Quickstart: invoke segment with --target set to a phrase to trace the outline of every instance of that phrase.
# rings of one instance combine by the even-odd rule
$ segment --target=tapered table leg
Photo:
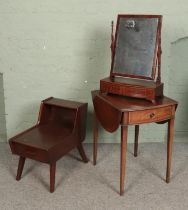
[[[169,183],[170,181],[171,164],[172,158],[172,151],[173,145],[174,129],[174,119],[170,119],[168,122],[168,132],[167,147],[167,162],[166,177],[166,182]]]
[[[134,149],[134,156],[137,157],[138,151],[138,143],[139,129],[139,125],[135,125],[135,136]]]
[[[19,181],[21,178],[22,173],[25,162],[25,157],[20,156],[19,161],[17,172],[16,180]]]
[[[55,178],[56,166],[56,162],[52,163],[50,163],[50,192],[53,193],[55,188]]]
[[[124,191],[124,183],[126,171],[126,158],[127,142],[128,126],[121,126],[121,155],[120,170],[120,195],[123,195]]]
[[[97,146],[98,142],[98,120],[94,111],[93,124],[93,164],[96,165],[97,157],[97,148],[98,144]]]
[[[88,161],[87,157],[84,150],[83,145],[81,142],[77,147],[80,155],[83,161],[83,162],[87,163]]]

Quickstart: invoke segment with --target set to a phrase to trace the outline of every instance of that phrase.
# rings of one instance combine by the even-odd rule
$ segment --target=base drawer
[[[16,142],[10,142],[10,146],[13,154],[19,155],[20,156],[28,158],[35,160],[37,160],[45,163],[48,162],[48,156],[46,152],[46,151],[32,147],[26,145],[20,144]]]

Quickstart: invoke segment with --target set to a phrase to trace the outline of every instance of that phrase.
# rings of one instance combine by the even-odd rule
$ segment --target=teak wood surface
[[[8,141],[10,145],[12,153],[17,155],[20,157],[18,167],[16,180],[20,181],[26,157],[28,158],[45,163],[50,164],[50,192],[54,192],[55,186],[55,181],[56,161],[66,154],[74,148],[77,148],[82,158],[83,162],[88,162],[87,158],[84,151],[82,143],[85,139],[86,129],[87,103],[82,103],[59,99],[51,97],[42,101],[37,124],[34,126],[15,136]]]
[[[160,98],[153,103],[146,100],[133,98],[114,95],[110,94],[102,93],[97,90],[92,92],[92,96],[94,108],[93,141],[93,162],[95,166],[97,159],[98,128],[99,122],[105,130],[112,133],[118,129],[119,125],[121,126],[121,146],[120,169],[120,195],[123,195],[124,191],[124,183],[126,167],[126,153],[127,145],[128,125],[135,125],[135,135],[134,156],[136,157],[138,153],[138,145],[139,125],[142,124],[155,122],[158,123],[164,123],[168,122],[168,128],[167,151],[167,161],[166,178],[166,182],[169,183],[170,181],[170,176],[172,155],[172,151],[174,130],[174,124],[175,112],[178,104],[179,103],[165,96]]]

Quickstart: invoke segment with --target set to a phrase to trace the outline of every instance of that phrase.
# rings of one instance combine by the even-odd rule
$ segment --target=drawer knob
[[[152,113],[150,114],[150,118],[152,118],[156,115],[153,113]]]

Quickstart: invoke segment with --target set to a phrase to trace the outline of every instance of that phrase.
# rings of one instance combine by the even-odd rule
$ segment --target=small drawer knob
[[[153,113],[152,113],[150,114],[150,118],[152,118],[156,115]]]

